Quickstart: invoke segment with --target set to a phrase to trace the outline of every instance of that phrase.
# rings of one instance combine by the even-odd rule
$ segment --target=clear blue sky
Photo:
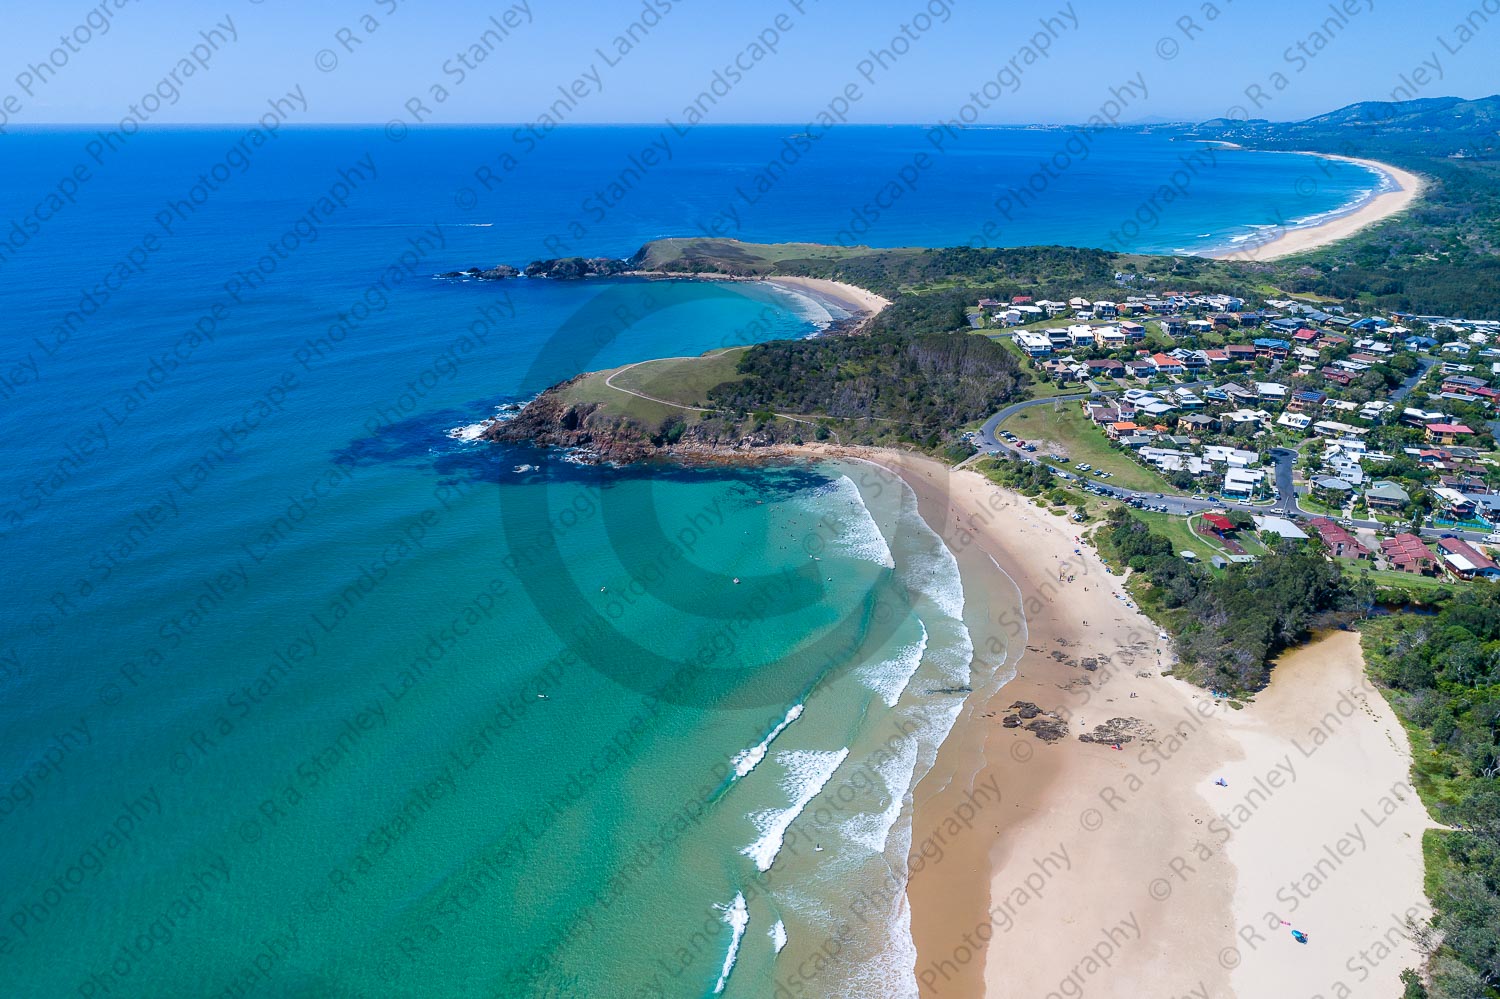
[[[1499,89],[1486,51],[1500,40],[1500,17],[1465,48],[1453,27],[1478,7],[1477,0],[1335,0],[1345,23],[1329,26],[1333,5],[1321,0],[1219,0],[1215,3],[1137,4],[1075,0],[1076,28],[1060,3],[892,0],[575,0],[520,6],[471,0],[225,0],[212,4],[162,0],[96,0],[95,13],[80,3],[6,4],[0,48],[0,106],[14,123],[118,121],[149,92],[164,95],[149,120],[167,124],[246,121],[263,114],[267,98],[300,88],[308,109],[295,115],[302,122],[382,122],[405,116],[407,99],[419,96],[441,123],[527,121],[538,117],[578,76],[598,72],[569,116],[573,122],[655,122],[674,117],[738,55],[749,68],[713,111],[709,122],[800,122],[855,85],[848,116],[859,122],[929,122],[953,117],[989,81],[991,95],[976,120],[992,123],[1068,123],[1087,119],[1128,79],[1143,83],[1120,112],[1120,121],[1203,119],[1241,108],[1275,120],[1306,117],[1359,100],[1388,98],[1427,59],[1427,78],[1414,95],[1478,97]],[[162,83],[205,32],[228,17],[239,37],[220,41],[203,72]],[[471,61],[460,84],[454,59],[509,10],[514,27],[483,63]],[[1054,19],[1048,57],[1026,67],[1026,47],[1046,17]],[[75,47],[54,77],[30,69],[54,56],[61,34]],[[868,62],[871,48],[890,50],[905,24],[904,52],[880,65]],[[634,25],[639,44],[621,59],[614,40]],[[759,36],[778,48],[757,62],[749,50]],[[86,26],[101,6],[111,15],[108,32]],[[1257,83],[1268,98],[1256,110],[1244,91]],[[343,27],[363,42],[351,49],[336,38]],[[434,103],[431,85],[447,85],[447,103]],[[1191,16],[1202,31],[1177,24]]]

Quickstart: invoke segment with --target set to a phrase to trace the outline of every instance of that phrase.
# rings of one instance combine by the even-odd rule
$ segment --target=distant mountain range
[[[1310,149],[1350,143],[1373,150],[1397,148],[1432,156],[1480,157],[1495,154],[1500,136],[1500,94],[1472,100],[1455,97],[1437,97],[1398,102],[1363,101],[1297,122],[1273,122],[1263,119],[1238,120],[1225,118],[1210,119],[1188,129],[1193,137],[1222,139],[1256,144]]]

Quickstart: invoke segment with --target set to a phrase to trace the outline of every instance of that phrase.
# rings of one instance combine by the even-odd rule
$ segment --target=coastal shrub
[[[1270,658],[1304,638],[1329,614],[1353,608],[1357,600],[1336,561],[1330,561],[1308,546],[1284,546],[1266,558],[1217,576],[1202,566],[1180,558],[1170,540],[1152,532],[1146,524],[1121,508],[1111,511],[1104,533],[1108,550],[1149,581],[1157,605],[1171,611],[1182,611],[1162,623],[1174,632],[1180,656],[1203,685],[1229,691],[1259,689],[1268,678]]]
[[[934,450],[956,441],[957,430],[984,418],[1018,396],[1023,377],[1013,353],[984,337],[938,333],[912,336],[895,334],[768,342],[748,349],[738,364],[743,378],[716,386],[709,391],[710,405],[733,412],[820,414],[844,422],[838,432],[845,443],[873,443],[897,435]]]
[[[1430,994],[1436,999],[1488,996],[1500,985],[1500,583],[1473,582],[1456,591],[1435,615],[1400,613],[1364,628],[1370,676],[1384,688],[1403,722],[1416,730],[1413,741],[1418,762],[1415,783],[1431,813],[1448,828],[1430,832],[1441,844],[1427,853],[1429,895],[1435,912],[1433,925],[1438,945],[1430,966]]]

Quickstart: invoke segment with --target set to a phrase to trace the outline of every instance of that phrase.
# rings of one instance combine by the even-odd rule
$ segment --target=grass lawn
[[[1198,518],[1189,518],[1162,513],[1132,510],[1132,515],[1146,523],[1154,533],[1167,538],[1172,544],[1175,552],[1191,550],[1197,553],[1201,562],[1207,566],[1213,555],[1228,555],[1227,551],[1210,540],[1197,534],[1193,527]]]
[[[707,406],[708,390],[716,385],[741,378],[736,368],[747,347],[732,347],[693,358],[677,358],[644,362],[631,367],[613,380],[614,386],[690,406]]]
[[[606,378],[619,369],[589,373],[565,390],[564,397],[568,404],[574,405],[594,403],[603,406],[607,412],[635,420],[648,427],[657,427],[670,416],[680,416],[688,422],[695,422],[699,414],[646,400],[616,390],[606,385]]]
[[[1028,441],[1046,441],[1057,444],[1075,464],[1087,463],[1113,474],[1111,479],[1098,481],[1132,490],[1167,493],[1176,491],[1159,474],[1140,465],[1123,452],[1115,449],[1102,431],[1090,423],[1078,402],[1068,402],[1056,411],[1047,407],[1035,407],[1016,414],[1002,424],[1000,429],[1007,430]]]
[[[745,347],[733,347],[692,358],[675,358],[644,362],[627,369],[617,368],[588,374],[566,390],[565,397],[570,404],[598,403],[609,412],[635,420],[648,427],[656,427],[669,417],[677,416],[689,423],[696,422],[704,414],[632,395],[618,389],[625,388],[684,406],[705,406],[708,388],[737,377],[736,365]]]
[[[1420,593],[1427,593],[1443,590],[1453,592],[1465,585],[1461,582],[1457,583],[1442,577],[1435,578],[1393,570],[1381,570],[1369,569],[1368,574],[1372,582],[1379,586],[1387,586],[1406,589]],[[1358,577],[1367,571],[1361,567],[1350,570]]]

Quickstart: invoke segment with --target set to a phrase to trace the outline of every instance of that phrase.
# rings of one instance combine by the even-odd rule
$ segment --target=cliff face
[[[713,417],[690,424],[682,422],[651,430],[632,420],[602,411],[596,403],[573,404],[566,401],[565,390],[580,379],[576,378],[549,389],[525,407],[514,419],[492,425],[481,437],[489,441],[575,449],[583,460],[624,464],[664,458],[710,461],[763,453],[770,457],[777,447],[797,441],[774,423],[749,432],[732,420]]]

